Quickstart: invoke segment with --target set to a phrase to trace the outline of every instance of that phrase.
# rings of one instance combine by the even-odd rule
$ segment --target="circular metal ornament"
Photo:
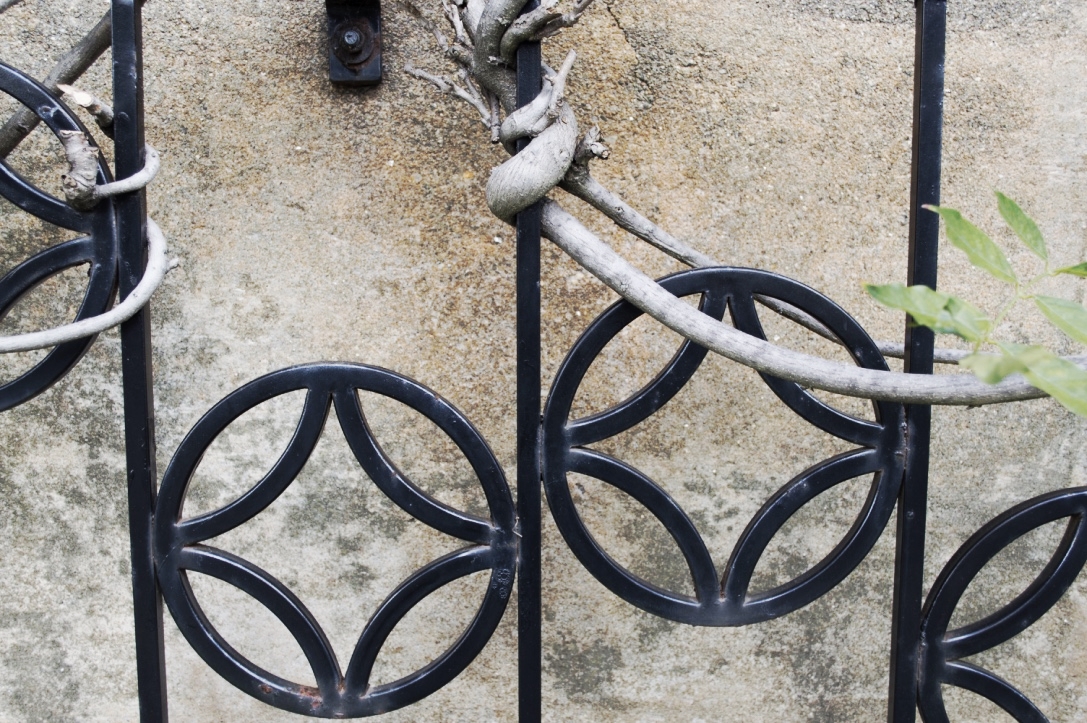
[[[18,265],[0,279],[0,320],[4,317],[21,298],[49,278],[70,268],[85,264],[90,265],[87,287],[75,317],[76,321],[99,315],[109,308],[116,288],[118,247],[112,203],[107,198],[90,211],[77,211],[61,200],[41,190],[14,171],[4,160],[0,159],[0,195],[16,206],[48,223],[87,235],[48,248]],[[58,345],[38,363],[15,379],[0,383],[0,411],[14,407],[43,392],[67,373],[89,349],[96,337],[92,336]],[[16,69],[0,63],[0,90],[34,111],[46,126],[57,136],[62,131],[77,131],[92,136],[74,114],[46,88]],[[108,167],[100,156],[97,183],[104,184],[112,180]]]
[[[179,447],[164,476],[155,519],[154,551],[163,598],[189,644],[213,669],[238,688],[272,706],[310,716],[330,718],[363,717],[393,710],[422,699],[455,678],[481,651],[499,623],[511,592],[516,566],[515,515],[511,495],[498,462],[484,440],[463,415],[437,394],[407,378],[380,368],[351,364],[319,364],[288,368],[257,379],[225,397],[198,422]],[[404,580],[383,602],[363,630],[344,673],[320,625],[295,594],[274,577],[244,559],[201,543],[244,524],[270,505],[293,482],[314,449],[333,404],[341,428],[357,461],[372,480],[391,500],[422,523],[471,544],[434,561]],[[202,455],[221,432],[243,413],[274,397],[302,389],[308,393],[293,439],[270,471],[247,492],[223,508],[189,519],[182,518],[186,490]],[[450,508],[417,487],[394,466],[375,440],[363,414],[357,391],[373,392],[403,403],[435,423],[465,455],[481,484],[492,517],[484,519]],[[449,649],[420,670],[390,684],[370,686],[370,674],[382,645],[399,621],[421,600],[452,580],[490,569],[490,582],[473,621]],[[294,636],[314,672],[317,688],[285,680],[249,661],[229,644],[207,619],[187,579],[189,570],[210,575],[239,588],[267,607]]]
[[[585,418],[570,420],[571,404],[589,367],[611,339],[643,313],[623,300],[603,312],[580,337],[561,366],[551,390],[544,415],[543,458],[544,485],[552,514],[567,544],[583,564],[609,590],[635,606],[670,620],[704,626],[739,626],[775,618],[807,605],[839,584],[868,554],[891,516],[902,479],[903,411],[901,405],[875,401],[875,421],[859,419],[830,407],[799,385],[763,374],[762,379],[783,402],[812,425],[858,446],[801,472],[772,496],[750,522],[734,549],[721,579],[700,533],[682,507],[656,482],[622,461],[587,446],[632,428],[662,408],[687,384],[706,356],[708,350],[686,340],[662,371],[643,388],[612,408]],[[662,286],[677,297],[701,294],[700,311],[721,320],[727,308],[737,329],[765,339],[755,307],[756,294],[784,301],[818,319],[837,336],[858,364],[866,368],[887,369],[885,361],[868,335],[846,312],[824,296],[791,279],[759,270],[719,267],[682,272],[660,280]],[[664,589],[636,575],[612,558],[587,529],[575,506],[567,476],[573,472],[596,478],[627,494],[651,512],[671,535],[688,564],[694,584],[695,598]],[[853,525],[836,547],[812,568],[781,586],[753,593],[748,590],[756,564],[775,534],[803,505],[839,483],[867,474],[873,475],[867,497]]]

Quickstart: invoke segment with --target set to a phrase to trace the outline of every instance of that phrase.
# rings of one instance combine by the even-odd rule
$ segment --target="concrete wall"
[[[482,203],[486,175],[503,157],[469,109],[400,71],[405,62],[447,73],[431,39],[403,10],[385,3],[387,79],[374,91],[335,90],[326,81],[323,4],[317,0],[152,0],[146,7],[147,135],[165,162],[148,202],[181,262],[153,303],[159,465],[164,469],[184,434],[211,405],[245,381],[284,366],[316,360],[352,360],[393,368],[437,390],[472,418],[512,477],[514,469],[513,245],[510,232]],[[905,280],[913,44],[912,6],[907,0],[743,0],[738,2],[598,0],[578,28],[544,46],[553,63],[572,46],[580,52],[570,92],[581,119],[599,123],[614,153],[595,173],[663,226],[725,263],[774,270],[808,283],[841,303],[877,338],[900,338],[902,321],[865,298],[860,283]],[[117,334],[110,332],[54,389],[0,417],[0,721],[136,720]],[[609,593],[579,565],[549,521],[545,526],[545,711],[553,721],[874,721],[884,716],[893,550],[890,528],[864,563],[833,593],[781,620],[742,629],[684,628],[633,609]],[[1000,227],[991,188],[1003,189],[1036,217],[1061,263],[1087,259],[1087,6],[1073,0],[954,0],[949,15],[943,198],[995,233],[1023,270],[1032,260]],[[216,542],[266,567],[293,588],[325,624],[342,660],[377,603],[407,574],[456,544],[413,521],[368,485],[333,421],[298,483],[251,525]],[[606,447],[663,483],[694,516],[720,565],[761,502],[793,475],[842,447],[785,410],[750,371],[712,358],[663,414]],[[974,529],[1015,503],[1048,490],[1087,483],[1087,424],[1050,401],[935,412],[927,582]],[[1087,716],[1087,587],[1082,578],[1037,626],[978,661],[1017,684],[1057,721]],[[299,398],[288,397],[245,416],[209,451],[196,477],[190,511],[213,508],[235,497],[274,462],[297,418]],[[456,682],[389,720],[515,720],[515,616],[509,613],[483,655]],[[393,403],[363,399],[378,437],[421,485],[457,505],[477,509],[482,498],[463,462],[437,432]],[[679,553],[643,510],[583,478],[580,499],[589,524],[615,556],[654,581],[685,585]],[[0,59],[38,76],[108,7],[105,1],[27,0],[0,17]],[[166,620],[172,716],[177,721],[287,721],[217,678]],[[578,333],[615,297],[553,247],[544,249],[544,377],[549,381]],[[303,682],[309,674],[300,651],[265,611],[224,585],[197,579],[196,592],[231,643],[274,672]],[[867,486],[858,479],[803,512],[769,549],[757,587],[793,577],[827,552],[849,526]],[[374,677],[384,683],[418,666],[459,634],[486,582],[476,576],[426,602],[391,639]],[[647,381],[674,349],[676,339],[644,321],[606,352],[583,392],[581,410],[599,408]],[[1045,528],[998,559],[964,601],[963,622],[1009,601],[1044,563],[1060,532]],[[75,307],[80,273],[43,288],[0,326],[0,333],[59,321]],[[62,236],[4,206],[0,260],[5,268]],[[949,248],[941,256],[941,285],[993,309],[1006,291],[971,271],[962,254]],[[680,268],[555,192],[618,249],[655,276]],[[39,131],[11,163],[56,191],[61,164],[55,146]],[[1076,348],[1024,309],[1007,323],[1005,337]],[[968,693],[948,690],[953,721],[997,721],[997,709]],[[785,322],[770,328],[783,344],[834,354]],[[81,84],[109,97],[108,63],[102,61]],[[1083,282],[1061,281],[1049,291],[1083,301]],[[5,375],[27,366],[31,354],[3,359]]]

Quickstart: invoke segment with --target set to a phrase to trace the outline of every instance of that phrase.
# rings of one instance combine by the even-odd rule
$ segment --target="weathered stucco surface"
[[[326,81],[323,3],[318,0],[152,0],[146,5],[147,134],[165,161],[148,203],[180,261],[153,303],[159,469],[204,410],[245,381],[290,364],[348,359],[396,369],[435,389],[464,411],[489,441],[512,479],[514,464],[513,246],[509,229],[489,215],[482,199],[487,173],[502,157],[468,109],[401,71],[405,62],[445,72],[431,39],[401,8],[385,3],[386,79],[377,90],[335,90]],[[582,122],[597,121],[614,153],[595,173],[664,227],[725,263],[769,269],[797,278],[836,299],[878,338],[899,338],[901,320],[870,303],[859,284],[905,279],[913,29],[909,0],[598,0],[579,27],[544,47],[553,60],[573,46],[580,52],[570,91]],[[117,334],[107,332],[69,376],[40,397],[0,417],[0,721],[136,720]],[[884,717],[893,549],[890,528],[865,562],[834,592],[784,619],[743,629],[698,629],[655,619],[612,596],[583,570],[549,522],[545,527],[545,711],[553,721],[873,721]],[[943,198],[991,230],[999,226],[991,189],[1003,189],[1038,219],[1059,262],[1087,259],[1087,5],[1075,0],[958,0],[950,3]],[[374,606],[408,573],[456,545],[412,520],[367,484],[332,418],[300,481],[252,524],[217,541],[272,571],[299,593],[324,624],[343,661]],[[721,565],[755,509],[788,478],[841,447],[790,414],[749,371],[713,358],[661,415],[606,447],[659,480],[688,508]],[[1087,424],[1048,400],[1017,405],[936,411],[927,581],[983,522],[1033,494],[1087,482]],[[978,661],[1017,684],[1057,721],[1087,718],[1087,585],[1082,578],[1039,625]],[[210,449],[198,473],[189,510],[211,509],[235,497],[271,465],[288,438],[301,403],[290,395],[244,417]],[[483,498],[464,461],[439,433],[395,404],[363,398],[380,441],[418,482],[455,506],[479,510]],[[515,617],[509,613],[484,653],[456,682],[389,720],[515,720]],[[590,479],[576,479],[574,488],[588,523],[616,558],[661,584],[688,585],[678,551],[646,513]],[[0,17],[0,59],[38,76],[109,6],[104,0],[27,0]],[[178,721],[288,720],[219,680],[166,620],[172,716]],[[268,669],[303,682],[310,674],[296,645],[268,614],[233,589],[201,578],[194,588],[229,641]],[[549,246],[543,253],[545,384],[587,322],[614,300],[604,287]],[[486,581],[474,576],[425,603],[394,633],[374,675],[383,683],[419,666],[460,633]],[[855,480],[801,513],[769,550],[755,587],[794,577],[832,547],[848,527],[868,485]],[[651,377],[675,347],[676,339],[643,321],[607,350],[579,398],[580,410],[598,409]],[[1001,557],[972,589],[959,621],[1011,600],[1048,558],[1059,532],[1046,528]],[[58,321],[74,308],[80,272],[38,291],[0,325],[0,333]],[[3,204],[0,261],[7,268],[58,236]],[[972,272],[961,254],[948,248],[941,259],[941,285],[994,309],[1005,291]],[[39,130],[11,162],[50,189],[60,186],[58,149]],[[654,275],[679,269],[678,265],[591,216],[591,227]],[[1006,337],[1075,348],[1026,312],[1008,323]],[[969,693],[947,691],[953,721],[995,721],[997,710]],[[769,328],[780,342],[834,354],[785,322]],[[81,85],[109,97],[108,63],[100,62]],[[1066,281],[1051,290],[1084,301],[1084,282]],[[1030,269],[1031,258],[1001,231],[1015,262]],[[30,354],[2,360],[5,375],[27,366]]]

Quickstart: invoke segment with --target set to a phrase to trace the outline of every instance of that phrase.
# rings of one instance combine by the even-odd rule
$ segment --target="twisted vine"
[[[497,135],[511,153],[513,140],[532,138],[525,148],[491,171],[486,190],[487,205],[498,218],[511,223],[515,215],[560,187],[586,201],[623,228],[691,266],[718,265],[712,259],[667,234],[592,177],[588,162],[608,155],[595,128],[579,138],[577,120],[562,92],[572,55],[557,73],[544,66],[546,84],[534,101],[518,111],[515,105],[515,76],[509,60],[522,42],[538,40],[573,24],[593,1],[580,0],[557,26],[553,1],[522,16],[528,0],[442,0],[446,15],[459,31],[451,44],[435,26],[430,26],[448,58],[459,64],[468,83],[478,85],[488,100],[500,104],[506,115]],[[975,406],[1045,397],[1044,393],[1016,374],[992,386],[967,373],[932,376],[865,369],[776,346],[707,316],[673,296],[623,258],[551,198],[543,203],[543,235],[624,299],[675,332],[745,366],[816,389],[861,398],[923,404]],[[766,306],[826,336],[820,325],[802,312],[770,299],[760,299]],[[961,355],[951,350],[938,350],[937,360],[954,363]],[[880,348],[891,355],[901,354],[901,345],[882,343]],[[480,109],[484,124],[493,130],[498,119]],[[1087,366],[1087,355],[1067,358],[1082,367]],[[401,0],[418,18],[425,16],[407,0]]]

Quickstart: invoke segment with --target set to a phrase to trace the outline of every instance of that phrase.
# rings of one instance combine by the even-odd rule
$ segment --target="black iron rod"
[[[156,494],[155,439],[151,357],[150,311],[147,306],[121,326],[125,437],[139,707],[142,723],[158,723],[167,721],[162,599],[158,588],[152,552],[152,526]],[[144,128],[142,66],[142,21],[140,4],[131,0],[112,0],[116,176],[124,179],[143,168]],[[146,195],[141,191],[123,195],[116,200],[120,247],[119,289],[121,298],[127,296],[141,279],[146,263]]]
[[[911,405],[906,408],[905,463],[904,480],[899,499],[892,622],[892,639],[888,717],[894,723],[911,723],[917,719],[918,661],[923,585],[931,422],[931,406]],[[939,226],[938,215],[922,208],[925,204],[939,204],[940,188],[946,5],[945,0],[917,0],[912,161],[909,242],[908,284],[936,287]],[[905,337],[905,372],[917,374],[932,374],[934,336],[931,330],[907,325]]]
[[[541,488],[540,439],[541,394],[540,285],[541,206],[539,202],[517,215],[517,269],[516,274],[517,358],[517,507],[520,538],[518,573],[518,640],[519,720],[523,723],[539,721],[542,715],[541,552]],[[517,51],[517,103],[519,107],[527,104],[538,95],[542,86],[541,55],[540,43],[523,43]],[[519,150],[528,142],[519,141]]]

